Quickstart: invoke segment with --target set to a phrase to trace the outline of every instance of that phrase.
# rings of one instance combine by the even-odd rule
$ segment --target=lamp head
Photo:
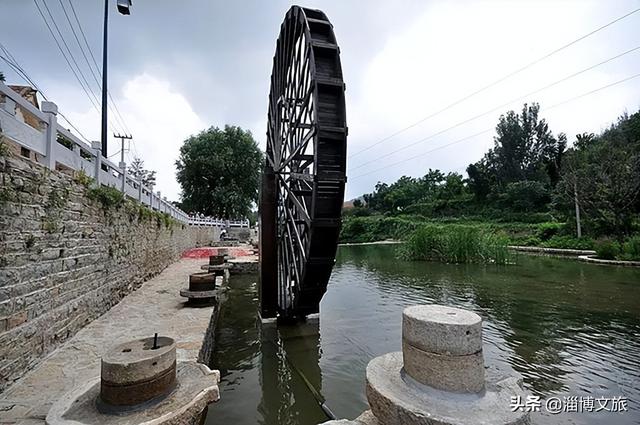
[[[130,8],[132,5],[132,0],[117,0],[117,6],[119,13],[120,13],[124,15],[130,15]]]

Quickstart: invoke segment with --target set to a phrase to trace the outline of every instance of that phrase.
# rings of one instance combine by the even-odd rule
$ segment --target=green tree
[[[182,189],[182,207],[186,212],[199,213],[222,218],[238,218],[248,216],[253,206],[257,203],[261,169],[263,162],[263,156],[250,132],[235,126],[225,126],[224,130],[213,127],[185,140],[180,150],[180,156],[176,162],[177,170],[177,177]]]
[[[557,188],[557,193],[563,202],[556,202],[568,217],[572,217],[575,197],[577,196],[582,218],[589,232],[598,235],[611,235],[621,239],[633,232],[634,221],[640,220],[640,111],[630,116],[624,115],[618,122],[598,136],[587,134],[578,135],[573,147],[568,151],[560,182]]]
[[[5,77],[2,71],[0,71],[0,82],[4,82],[3,83],[5,82]]]
[[[496,129],[496,136],[494,140],[494,147],[486,153],[482,160],[466,168],[469,175],[469,187],[479,200],[484,200],[492,191],[497,195],[503,192],[508,184],[520,181],[537,181],[555,187],[560,178],[560,171],[567,144],[566,136],[561,132],[556,138],[550,130],[547,122],[539,117],[539,105],[535,103],[531,105],[524,104],[522,110],[518,115],[514,110],[500,116]]]
[[[155,185],[156,181],[156,171],[152,171],[144,169],[144,161],[138,157],[134,157],[128,169],[129,174],[136,179],[141,179],[143,184],[143,185],[150,186]]]

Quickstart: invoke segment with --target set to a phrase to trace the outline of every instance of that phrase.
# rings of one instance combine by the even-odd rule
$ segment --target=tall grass
[[[432,225],[425,225],[413,232],[406,242],[398,251],[400,258],[408,260],[420,260],[437,261],[449,263],[484,263],[507,264],[513,261],[513,255],[508,249],[508,237],[487,230],[477,226],[451,225],[444,226]]]

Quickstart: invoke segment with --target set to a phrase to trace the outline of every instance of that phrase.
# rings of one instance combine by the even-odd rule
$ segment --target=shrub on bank
[[[614,240],[608,239],[602,239],[596,243],[596,253],[598,258],[609,260],[613,260],[617,258],[620,253],[620,244]]]
[[[623,243],[622,248],[622,253],[619,259],[629,261],[640,261],[640,235],[637,235],[630,238],[625,242]]]
[[[568,249],[585,250],[590,250],[594,249],[594,243],[593,239],[586,237],[581,238],[577,238],[570,236],[559,236],[557,235],[552,237],[547,241],[542,243],[541,246],[548,248]]]
[[[565,225],[564,223],[550,222],[543,223],[539,223],[536,236],[542,241],[546,241],[552,238],[560,233],[564,229]]]
[[[399,248],[399,255],[402,259],[411,260],[418,260],[439,261],[449,263],[487,263],[506,264],[510,262],[512,255],[508,249],[508,238],[500,234],[487,231],[478,226],[449,225],[451,226],[425,225],[414,231],[403,246]]]
[[[340,237],[340,241],[344,243],[349,243],[372,242],[391,239],[399,240],[404,239],[414,230],[419,226],[418,222],[397,217],[353,217],[344,217]]]

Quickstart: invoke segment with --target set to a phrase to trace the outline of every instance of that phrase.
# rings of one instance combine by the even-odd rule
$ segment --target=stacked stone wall
[[[219,238],[219,229],[210,227],[190,227],[153,212],[133,200],[121,201],[110,199],[108,191],[95,191],[85,175],[71,176],[44,168],[37,163],[6,153],[0,160],[0,392],[34,366],[45,356],[87,324],[104,313],[144,282],[178,259],[184,250],[210,244]],[[175,282],[177,290],[185,282]]]

